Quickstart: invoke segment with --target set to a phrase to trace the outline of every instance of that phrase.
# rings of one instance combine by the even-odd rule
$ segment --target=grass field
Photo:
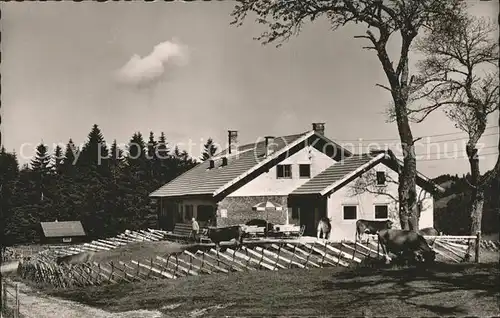
[[[230,315],[235,316],[260,315],[325,315],[348,316],[373,315],[408,316],[442,316],[446,315],[459,316],[471,315],[480,316],[494,316],[499,314],[498,300],[500,296],[498,289],[499,270],[498,263],[480,264],[450,264],[438,263],[427,270],[411,268],[330,268],[303,270],[295,269],[276,272],[268,271],[210,275],[183,278],[175,280],[161,280],[144,283],[124,284],[59,291],[55,290],[47,290],[50,295],[78,301],[93,306],[115,312],[141,309],[156,310],[173,317],[206,314],[216,316]]]

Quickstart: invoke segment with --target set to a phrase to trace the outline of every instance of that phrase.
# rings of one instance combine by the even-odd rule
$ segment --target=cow
[[[241,225],[232,226],[221,228],[215,228],[209,227],[208,230],[207,235],[210,239],[210,240],[216,244],[216,248],[220,250],[220,242],[225,241],[229,241],[235,239],[239,245],[242,245],[244,233],[243,229]]]
[[[59,257],[55,260],[58,265],[63,264],[77,264],[90,262],[93,258],[95,252],[87,251],[76,254],[68,255],[67,255]]]
[[[422,229],[418,231],[418,233],[424,236],[439,236],[439,232],[433,227],[429,227]]]
[[[435,261],[435,252],[431,249],[423,236],[414,231],[394,229],[384,229],[377,232],[379,243],[385,256],[386,262],[392,261],[388,254],[390,252],[400,257],[410,259],[416,259],[421,260],[421,257],[427,264]]]
[[[380,230],[389,229],[393,228],[392,227],[393,222],[390,220],[384,220],[380,221],[360,219],[356,223],[356,241],[361,241],[361,235],[364,234],[372,234],[376,235]]]
[[[264,227],[265,229],[265,233],[266,233],[273,230],[274,229],[274,225],[273,224],[266,221],[267,220],[259,219],[253,219],[249,221],[244,224],[248,226],[253,226]]]
[[[326,217],[322,217],[319,221],[317,227],[317,238],[320,239],[320,235],[323,239],[327,239],[329,238],[332,226],[331,225],[330,219]]]

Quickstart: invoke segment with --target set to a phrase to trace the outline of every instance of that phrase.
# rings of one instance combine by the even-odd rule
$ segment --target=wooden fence
[[[2,293],[0,301],[1,301],[1,312],[2,318],[4,314],[7,318],[8,317],[20,318],[20,311],[19,290],[19,286],[17,283],[13,284],[9,283],[2,279]]]
[[[360,263],[367,258],[377,259],[384,256],[378,242],[374,237],[366,242],[343,242],[335,243],[322,240],[271,240],[247,242],[239,249],[224,246],[218,252],[212,245],[201,246],[195,251],[186,250],[174,255],[153,255],[149,258],[101,263],[93,262],[71,265],[57,265],[54,260],[57,256],[73,254],[83,251],[96,251],[113,249],[133,242],[162,240],[161,231],[151,230],[138,232],[128,231],[114,238],[99,240],[77,246],[46,250],[35,258],[19,263],[18,272],[22,277],[40,284],[46,284],[61,288],[96,285],[108,283],[123,283],[153,279],[175,279],[185,276],[195,276],[207,274],[262,270],[270,270],[275,271],[290,268],[314,268],[338,266],[346,267]],[[425,236],[429,244],[444,261],[460,262],[471,260],[471,245],[475,250],[475,262],[479,261],[480,234],[476,236]]]

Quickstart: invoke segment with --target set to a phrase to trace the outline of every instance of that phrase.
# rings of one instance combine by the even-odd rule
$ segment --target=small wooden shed
[[[72,244],[81,242],[85,240],[86,234],[80,221],[57,221],[52,222],[41,222],[42,233],[41,244]]]

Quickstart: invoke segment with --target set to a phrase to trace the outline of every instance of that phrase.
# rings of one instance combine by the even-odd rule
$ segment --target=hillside
[[[432,180],[445,189],[445,193],[436,198],[434,202],[434,213],[435,227],[439,230],[446,234],[455,235],[464,235],[469,234],[469,218],[470,190],[465,179],[469,175],[463,175],[462,177],[449,175],[441,175]],[[483,213],[482,228],[483,234],[499,233],[500,191],[500,180],[496,179],[487,186],[485,194],[485,203]]]

